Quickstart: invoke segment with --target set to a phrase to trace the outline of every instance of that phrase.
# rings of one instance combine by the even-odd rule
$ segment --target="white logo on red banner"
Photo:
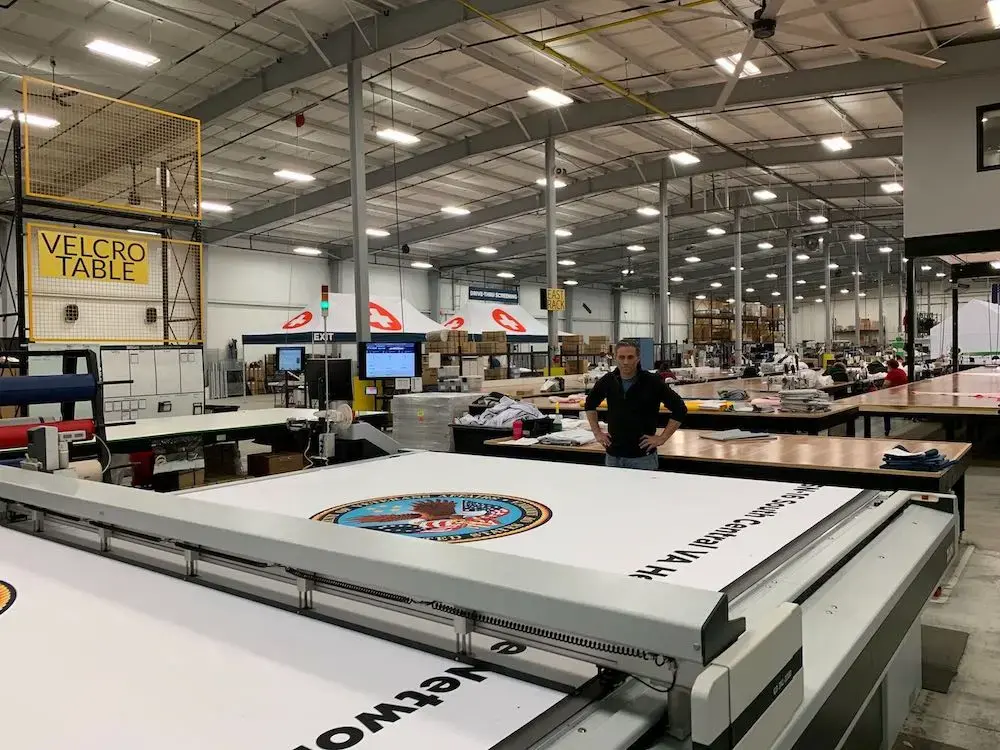
[[[282,327],[285,330],[291,330],[303,327],[312,321],[314,315],[309,311],[307,310],[300,313],[295,317],[286,322]]]
[[[465,319],[460,316],[456,316],[444,323],[443,326],[448,329],[457,330],[461,329],[465,324]]]
[[[492,312],[492,316],[496,323],[509,332],[518,333],[522,333],[526,332],[526,328],[521,322],[506,311],[500,308],[495,308]]]
[[[403,327],[400,321],[389,311],[377,303],[369,302],[370,318],[370,323],[371,327],[384,331],[401,331]]]

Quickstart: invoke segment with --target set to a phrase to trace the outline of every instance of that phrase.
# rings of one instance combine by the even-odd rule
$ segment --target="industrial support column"
[[[951,282],[952,338],[952,372],[957,373],[960,371],[959,364],[960,351],[959,346],[959,289],[958,279],[953,275]]]
[[[789,351],[795,351],[795,340],[793,334],[793,306],[794,294],[793,263],[793,247],[792,232],[790,229],[786,231],[786,292],[785,315],[785,327],[786,349]]]
[[[365,148],[365,124],[364,120],[362,67],[360,59],[352,59],[348,65],[348,88],[351,188],[355,309],[356,319],[356,342],[371,342],[369,303],[370,298],[368,257],[366,195]]]
[[[573,333],[574,290],[575,286],[566,286],[565,291],[565,308],[563,318],[563,330],[567,333]]]
[[[910,382],[914,382],[915,370],[916,306],[916,286],[915,269],[916,263],[910,258],[906,265],[906,301],[904,326],[906,330],[905,337],[905,355],[908,361],[908,377]]]
[[[732,297],[737,301],[733,310],[733,324],[736,328],[735,334],[736,350],[733,354],[735,358],[733,364],[738,367],[743,364],[743,216],[738,205],[733,211],[736,227],[736,238],[733,243],[733,268],[735,268],[733,279],[734,292]]]
[[[545,142],[545,170],[546,174],[545,189],[546,231],[546,272],[547,288],[556,289],[558,285],[558,278],[556,224],[555,147],[555,140],[550,136]],[[547,310],[548,334],[548,360],[550,367],[559,351],[558,332],[558,312],[553,310]]]
[[[430,270],[427,275],[429,307],[429,317],[436,322],[442,322],[441,317],[440,292],[441,278],[439,270]]]
[[[612,337],[615,344],[621,340],[621,320],[622,292],[619,288],[612,291]]]
[[[886,344],[886,328],[884,320],[884,285],[883,274],[880,270],[878,278],[878,293],[879,297],[878,304],[878,315],[879,321],[878,326],[878,343],[879,349],[884,351]]]
[[[830,249],[825,241],[825,237],[821,236],[818,240],[823,259],[824,267],[824,283],[825,287],[824,294],[825,321],[824,334],[825,341],[824,346],[824,353],[832,353],[833,339],[833,323],[831,303],[831,260]]]
[[[904,305],[903,298],[905,286],[904,272],[905,260],[902,255],[901,257],[898,277],[897,298],[897,335],[902,334],[903,330],[904,314]]]
[[[739,206],[734,209],[735,229],[734,252],[734,291],[735,307],[734,312],[735,338],[735,358],[734,365],[738,367],[743,363],[743,298],[742,275],[742,253],[741,249],[742,235],[742,221],[741,210]]]
[[[665,177],[661,177],[659,188],[659,296],[659,312],[660,332],[659,341],[661,345],[660,359],[667,359],[667,345],[669,341],[670,323],[669,264],[669,218],[668,181]],[[663,164],[661,168],[665,174],[667,165]]]
[[[861,273],[860,269],[858,252],[855,248],[854,281],[854,308],[855,330],[855,341],[857,349],[861,349],[861,329],[860,306],[860,287]]]

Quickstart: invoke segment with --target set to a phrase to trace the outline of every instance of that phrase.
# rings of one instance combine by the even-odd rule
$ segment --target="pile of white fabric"
[[[789,412],[806,412],[829,411],[831,399],[827,393],[814,389],[795,389],[793,390],[782,390],[779,395],[781,404],[780,411]]]
[[[539,438],[539,443],[544,444],[566,446],[580,446],[592,443],[596,440],[592,432],[588,429],[581,428],[574,430],[569,430],[551,433],[544,435]]]
[[[510,427],[516,420],[533,419],[541,419],[544,415],[533,405],[515,400],[509,397],[505,397],[478,415],[465,414],[455,421],[459,424],[470,426],[497,427]]]

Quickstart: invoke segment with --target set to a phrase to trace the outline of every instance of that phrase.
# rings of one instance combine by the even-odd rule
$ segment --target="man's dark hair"
[[[615,346],[615,354],[617,355],[619,349],[627,347],[634,348],[636,352],[636,356],[640,355],[639,354],[639,347],[638,342],[631,339],[623,339],[618,342]]]

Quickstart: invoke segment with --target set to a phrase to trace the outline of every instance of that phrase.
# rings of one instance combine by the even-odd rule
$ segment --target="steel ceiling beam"
[[[414,5],[392,11],[385,15],[373,15],[345,25],[316,39],[316,44],[328,60],[329,64],[310,47],[298,55],[289,55],[264,68],[255,75],[212,96],[185,113],[206,123],[247,104],[259,97],[278,89],[298,84],[313,76],[346,64],[352,60],[365,58],[440,32],[467,21],[480,18],[452,0],[425,0]],[[545,3],[539,0],[480,0],[481,9],[492,15],[521,10]]]
[[[726,214],[718,223],[723,224],[729,221],[728,212],[739,206],[752,206],[775,209],[785,203],[816,200],[802,191],[788,186],[771,186],[772,190],[778,194],[777,200],[764,203],[754,199],[749,188],[734,189],[717,197],[711,193],[703,194],[703,200],[694,205],[684,203],[671,207],[670,215],[672,219],[709,213]],[[634,213],[619,214],[608,220],[573,227],[573,237],[562,243],[561,250],[572,252],[572,244],[654,224],[658,221],[658,216],[645,216]],[[501,245],[496,245],[498,253],[488,257],[478,256],[452,264],[442,265],[442,269],[478,265],[486,265],[507,259],[537,253],[545,247],[544,233],[538,233]],[[826,200],[838,200],[881,196],[878,180],[869,180],[813,186],[811,190]],[[853,217],[845,211],[828,216],[832,220],[852,221]],[[700,242],[711,239],[702,231],[701,236],[694,241]]]
[[[563,205],[607,192],[632,188],[656,182],[660,179],[662,170],[666,169],[665,178],[691,177],[747,167],[746,161],[729,152],[701,154],[702,162],[689,169],[676,169],[674,163],[664,159],[646,160],[635,166],[613,171],[593,178],[571,182],[557,192],[558,202]],[[370,249],[378,250],[400,246],[405,243],[410,245],[500,222],[543,210],[543,192],[539,190],[525,197],[507,201],[473,212],[467,216],[447,219],[402,229],[398,237],[391,236],[370,244]],[[831,152],[818,144],[813,144],[756,149],[752,152],[754,159],[768,166],[778,166],[835,161],[878,158],[902,155],[902,136],[892,136],[858,142],[849,154]],[[329,245],[328,249],[341,258],[348,258],[352,254],[349,246]],[[683,214],[687,202],[675,204]]]
[[[881,88],[915,82],[934,81],[980,74],[1000,68],[1000,39],[951,47],[941,50],[941,56],[947,63],[934,71],[891,60],[874,59],[742,80],[730,99],[731,105],[751,107],[785,101]],[[600,101],[579,103],[522,117],[518,123],[510,123],[417,155],[367,174],[368,189],[375,189],[468,157],[572,133],[611,125],[648,116],[647,109],[635,102],[614,98]],[[216,240],[257,229],[350,198],[350,181],[341,181],[304,194],[294,201],[286,201],[235,219],[212,229],[210,235]],[[724,84],[708,84],[649,94],[644,97],[658,108],[672,114],[685,114],[710,111],[715,104]]]

